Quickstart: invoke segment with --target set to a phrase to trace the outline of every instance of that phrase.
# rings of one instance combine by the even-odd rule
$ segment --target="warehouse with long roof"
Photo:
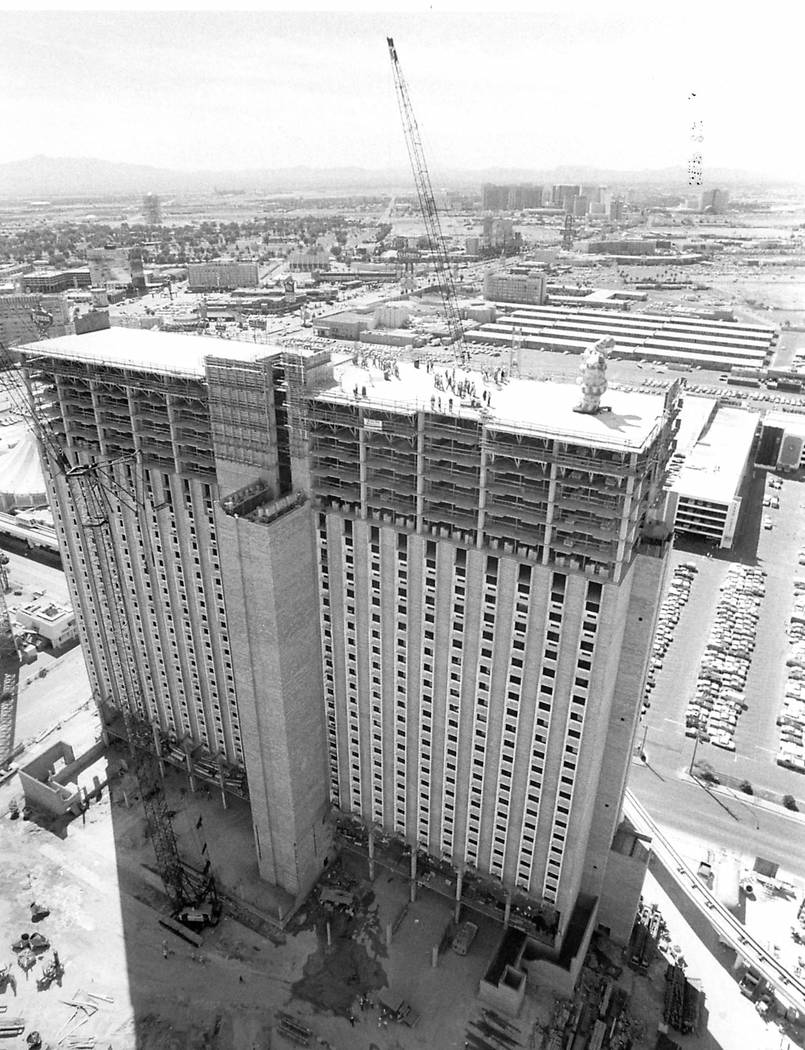
[[[616,344],[609,356],[631,357],[662,362],[677,362],[714,369],[761,368],[770,362],[777,333],[772,327],[678,314],[635,313],[626,311],[587,309],[555,305],[517,305],[508,312],[499,312],[495,322],[483,324],[465,333],[468,342],[509,346],[516,333],[523,349],[566,351],[581,354],[591,341],[610,336]]]

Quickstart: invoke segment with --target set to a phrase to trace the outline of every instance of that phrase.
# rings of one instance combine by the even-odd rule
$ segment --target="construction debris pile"
[[[689,701],[686,716],[686,734],[730,751],[735,751],[734,735],[738,718],[747,706],[744,691],[754,648],[761,603],[765,592],[765,571],[740,564],[731,564],[720,587],[721,596],[717,605],[709,638],[702,659],[694,697]]]
[[[481,1012],[481,1017],[470,1022],[465,1034],[465,1048],[472,1050],[516,1050],[526,1045],[522,1042],[523,1034],[519,1026],[504,1018],[494,1010],[484,1008]]]
[[[650,706],[650,696],[656,684],[656,676],[662,667],[663,660],[674,637],[674,631],[680,619],[682,611],[689,599],[694,576],[698,570],[695,563],[690,562],[675,567],[669,588],[661,606],[654,637],[641,713],[642,718]]]
[[[57,950],[53,949],[49,938],[39,930],[22,932],[10,946],[16,957],[16,964],[27,982],[33,974],[38,992],[52,993],[54,985],[61,989],[65,968]],[[48,1034],[55,1044],[74,1050],[92,1050],[95,1046],[95,1035],[79,1031],[97,1012],[101,1004],[114,1002],[111,998],[101,994],[77,990],[71,999],[59,997],[59,1002],[72,1008],[72,1014],[57,1032]],[[26,1017],[6,1017],[7,1006],[0,1004],[0,1039],[23,1035],[27,1025]],[[17,997],[17,977],[12,964],[0,965],[0,996],[10,990]],[[50,909],[34,901],[30,906],[30,922],[37,924],[43,922],[50,916]],[[36,1050],[43,1046],[43,1036],[33,1028],[26,1037],[26,1046],[31,1050]],[[54,1015],[53,1002],[48,1006],[45,998],[40,1016],[45,1020]]]
[[[684,970],[681,966],[669,963],[665,974],[666,982],[663,1013],[664,1021],[676,1030],[685,1034],[698,1032],[704,995],[699,982],[686,978]]]
[[[565,1047],[583,1047],[587,1050],[627,1050],[643,1035],[642,1026],[635,1021],[628,1012],[628,994],[608,975],[603,975],[590,969],[584,969],[577,995],[573,1001],[556,999],[549,1026],[543,1032],[540,1050],[561,1050]],[[534,1040],[531,1046],[540,1047]]]

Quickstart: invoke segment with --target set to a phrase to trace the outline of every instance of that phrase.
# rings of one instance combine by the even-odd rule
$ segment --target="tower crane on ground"
[[[572,214],[568,213],[565,217],[563,229],[562,246],[563,250],[571,250],[573,246],[574,234],[574,223]]]
[[[388,36],[387,41],[407,149],[413,173],[426,234],[436,273],[447,324],[449,342],[453,345],[457,360],[461,363],[466,363],[469,356],[459,313],[457,293],[425,157],[421,137],[393,39]]]
[[[136,483],[133,487],[122,482],[123,471],[114,467],[119,464],[135,467],[128,475],[137,479],[143,466],[137,453],[122,456],[113,461],[73,465],[49,420],[40,411],[32,391],[22,392],[16,361],[0,343],[0,386],[5,390],[18,413],[27,420],[39,444],[44,467],[53,475],[64,477],[74,507],[79,536],[90,563],[88,576],[93,601],[100,615],[105,615],[113,643],[106,648],[110,667],[117,669],[118,695],[114,698],[119,708],[159,873],[172,906],[174,917],[194,925],[217,922],[220,910],[216,885],[208,861],[201,871],[182,861],[165,792],[162,769],[156,752],[156,733],[147,716],[146,693],[137,661],[133,657],[135,645],[132,623],[124,605],[120,577],[116,567],[110,521],[119,516],[121,503],[141,514],[141,532],[150,545],[145,501]],[[0,658],[10,630],[4,631],[3,604],[0,600]],[[145,561],[149,571],[154,563],[153,552],[147,550]]]
[[[20,665],[20,657],[13,634],[5,596],[8,585],[8,580],[6,568],[7,556],[0,550],[0,771],[10,764],[13,752]]]

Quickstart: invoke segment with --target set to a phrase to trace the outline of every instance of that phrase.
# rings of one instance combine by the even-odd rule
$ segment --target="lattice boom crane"
[[[387,41],[406,143],[428,241],[436,269],[450,340],[461,363],[467,362],[468,354],[458,308],[457,294],[427,166],[418,125],[413,110],[393,39],[388,36]]]

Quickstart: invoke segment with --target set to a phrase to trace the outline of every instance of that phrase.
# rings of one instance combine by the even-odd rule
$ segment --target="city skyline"
[[[13,118],[6,121],[5,160],[18,160],[41,154],[66,157],[95,156],[180,170],[358,166],[372,170],[405,168],[406,155],[384,37],[394,35],[433,169],[503,167],[543,170],[566,163],[616,169],[682,167],[700,150],[705,169],[730,167],[794,178],[800,171],[799,148],[786,131],[784,99],[796,96],[795,34],[777,33],[773,24],[719,24],[715,15],[685,9],[651,19],[636,11],[616,10],[605,17],[584,8],[576,14],[470,13],[419,12],[415,14],[239,12],[234,14],[145,11],[140,13],[68,12],[2,13],[0,92]],[[695,142],[692,127],[698,123],[702,141]]]

